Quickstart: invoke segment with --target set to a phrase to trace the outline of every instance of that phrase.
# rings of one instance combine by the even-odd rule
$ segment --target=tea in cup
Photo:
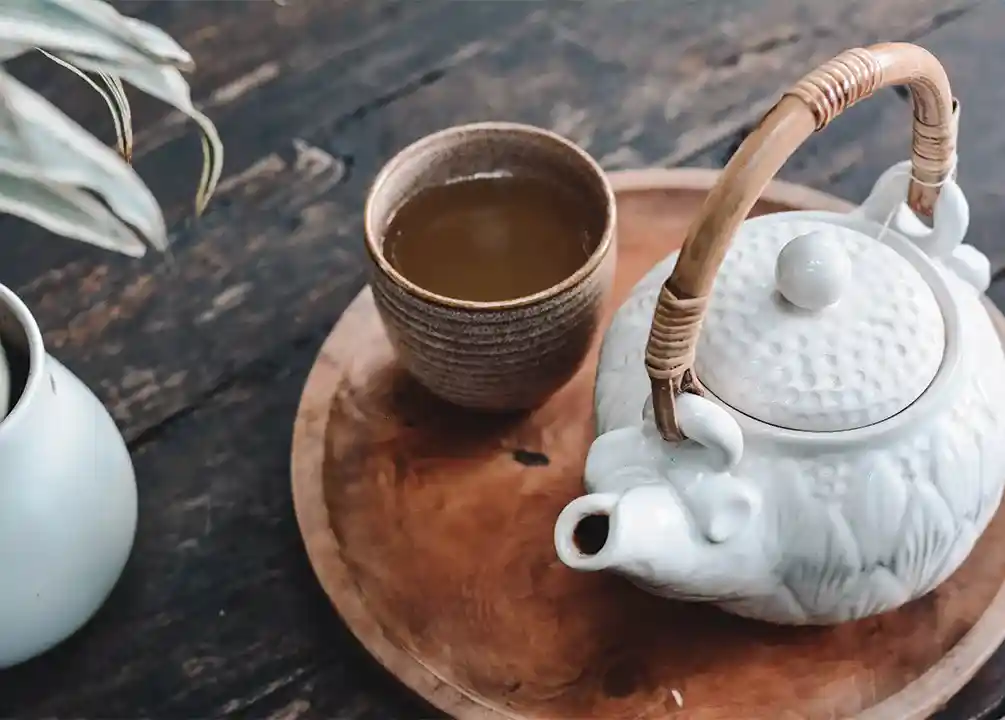
[[[459,406],[483,410],[518,410],[537,406],[575,374],[590,349],[615,275],[615,197],[603,171],[584,150],[550,131],[513,123],[491,122],[454,127],[423,138],[400,152],[379,172],[366,202],[365,221],[367,248],[374,269],[372,286],[377,308],[402,365],[430,391]]]

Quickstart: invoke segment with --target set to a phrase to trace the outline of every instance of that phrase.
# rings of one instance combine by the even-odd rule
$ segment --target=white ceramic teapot
[[[556,521],[555,542],[560,560],[577,571],[612,570],[650,592],[670,598],[712,602],[735,614],[786,624],[831,624],[891,610],[934,589],[963,562],[999,506],[1005,477],[1005,355],[980,298],[989,283],[989,263],[976,249],[961,243],[969,221],[966,200],[953,179],[957,107],[941,65],[926,51],[908,44],[887,44],[845,52],[802,80],[780,100],[738,150],[700,211],[680,252],[659,263],[635,288],[604,337],[595,393],[598,432],[585,466],[586,495],[571,502]],[[913,159],[884,173],[863,205],[850,213],[789,212],[743,220],[766,184],[798,145],[849,105],[884,85],[910,84],[915,104]],[[591,548],[576,539],[590,515],[606,520],[603,542]]]

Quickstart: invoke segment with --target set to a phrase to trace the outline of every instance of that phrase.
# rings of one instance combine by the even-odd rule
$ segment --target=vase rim
[[[8,287],[0,283],[0,313],[9,312],[18,324],[27,341],[28,363],[28,375],[16,399],[12,397],[12,404],[6,415],[0,418],[0,438],[9,433],[20,423],[33,399],[39,391],[43,373],[44,344],[40,329],[32,313],[21,299]],[[2,327],[0,327],[0,339],[2,339]]]

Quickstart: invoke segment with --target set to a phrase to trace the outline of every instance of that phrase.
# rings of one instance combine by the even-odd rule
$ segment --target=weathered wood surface
[[[289,437],[300,389],[314,355],[335,319],[364,282],[360,208],[368,183],[381,164],[406,143],[440,127],[474,119],[513,119],[550,127],[581,143],[610,169],[649,165],[721,166],[748,128],[792,79],[845,47],[892,39],[917,40],[944,60],[962,103],[960,180],[971,201],[971,239],[1005,269],[1003,182],[1005,92],[997,75],[1005,56],[1005,5],[999,0],[700,1],[640,2],[451,2],[447,0],[309,0],[235,3],[135,0],[118,3],[124,11],[152,20],[179,38],[198,60],[193,95],[218,123],[229,153],[221,193],[198,226],[186,218],[200,160],[194,131],[155,103],[136,99],[138,169],[161,199],[173,228],[174,254],[133,261],[52,237],[17,220],[0,219],[0,281],[19,292],[37,314],[50,350],[89,383],[110,408],[131,442],[140,483],[141,521],[134,556],[108,604],[87,628],[49,655],[0,675],[0,717],[206,717],[227,714],[273,717],[415,718],[435,715],[398,686],[359,649],[329,607],[308,568],[291,510],[288,476]],[[853,109],[797,153],[781,175],[859,201],[885,167],[908,156],[910,112],[905,102],[891,91]],[[107,140],[112,130],[102,105],[72,76],[32,58],[15,64],[15,71]],[[951,720],[1000,717],[992,708],[1005,696],[1005,652],[1001,652],[940,717]],[[1005,303],[1005,281],[997,282],[990,295]]]

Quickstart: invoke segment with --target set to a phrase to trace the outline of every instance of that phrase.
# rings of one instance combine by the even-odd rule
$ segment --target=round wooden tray
[[[562,566],[553,551],[552,526],[562,506],[582,492],[581,471],[592,433],[592,390],[597,350],[575,378],[543,407],[524,416],[488,417],[459,410],[433,398],[397,367],[367,288],[351,304],[326,340],[307,381],[295,426],[292,457],[294,504],[310,560],[325,591],[358,639],[390,672],[432,704],[459,718],[688,718],[696,720],[867,718],[871,720],[908,720],[927,717],[960,689],[1005,638],[1005,512],[999,512],[967,563],[937,591],[895,613],[833,628],[787,628],[738,619],[708,607],[653,598],[612,575],[576,573]],[[698,170],[649,170],[613,174],[619,213],[619,262],[613,310],[645,271],[677,246],[717,172]],[[792,209],[848,209],[844,200],[778,181],[765,194],[753,214]],[[1005,321],[992,310],[1000,330]]]

